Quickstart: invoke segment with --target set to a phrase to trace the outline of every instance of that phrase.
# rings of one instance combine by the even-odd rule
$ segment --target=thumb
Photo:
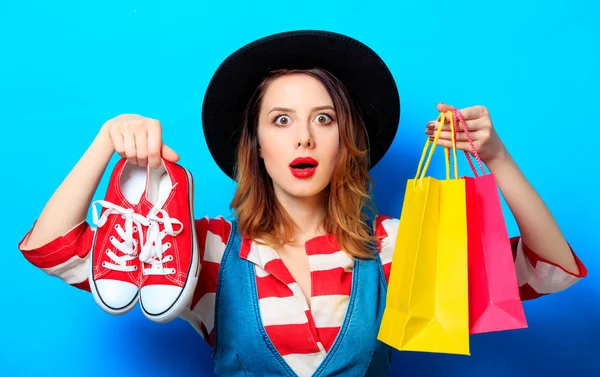
[[[169,147],[163,143],[161,153],[162,158],[172,162],[177,162],[180,158],[178,154]]]

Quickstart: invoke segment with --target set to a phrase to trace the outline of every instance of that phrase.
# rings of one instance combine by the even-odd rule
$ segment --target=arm
[[[159,166],[161,157],[174,162],[178,160],[179,156],[162,142],[162,125],[156,120],[136,115],[124,114],[109,120],[102,126],[100,131],[88,149],[52,196],[40,215],[32,231],[24,240],[22,244],[22,249],[30,249],[38,247],[53,240],[84,221],[93,196],[112,156],[115,151],[123,158],[127,158],[128,162],[144,166],[148,163],[154,167]]]
[[[439,103],[437,107],[440,112],[454,112],[456,120],[456,148],[471,152],[473,147],[481,159],[495,176],[498,185],[517,223],[521,233],[521,241],[543,259],[561,267],[572,274],[579,274],[579,267],[572,252],[550,212],[540,197],[524,176],[510,155],[493,127],[491,118],[487,108],[480,106],[475,106],[463,109],[459,111],[448,105]],[[452,134],[449,127],[449,115],[440,136],[439,146],[452,147]],[[429,122],[427,133],[431,137],[436,129],[440,126],[439,121]],[[465,127],[469,134],[465,134]]]
[[[564,290],[586,275],[587,271],[568,245],[555,221],[545,204],[523,175],[510,155],[494,129],[488,110],[482,106],[469,107],[458,111],[445,104],[438,104],[438,110],[443,112],[454,111],[456,116],[464,118],[464,123],[457,121],[456,148],[471,152],[473,146],[480,158],[495,176],[498,185],[519,227],[522,236],[513,239],[513,250],[522,299],[529,299]],[[452,147],[452,136],[448,121],[443,126],[438,143],[441,147]],[[437,120],[428,123],[426,134],[431,137],[440,126]],[[464,131],[465,127],[469,132],[472,144]]]
[[[146,162],[153,166],[160,165],[160,157],[176,162],[179,158],[175,152],[162,143],[162,127],[158,121],[135,115],[121,115],[106,122],[90,146],[49,200],[31,230],[25,236],[18,246],[27,260],[50,275],[58,277],[72,285],[88,290],[87,271],[89,264],[89,255],[93,240],[94,232],[89,225],[84,221],[93,196],[112,156],[115,151],[131,163],[146,166]]]
[[[51,242],[68,233],[84,222],[89,207],[94,193],[114,151],[110,138],[103,128],[81,158],[51,197],[28,235],[24,238],[19,247],[23,252],[38,248]]]
[[[552,215],[541,198],[522,173],[508,152],[504,151],[497,159],[490,161],[486,164],[490,170],[495,175],[498,186],[504,197],[519,227],[522,242],[528,246],[531,250],[535,250],[538,256],[556,265],[561,266],[567,271],[578,276],[581,272],[573,253]]]
[[[574,275],[581,273],[573,253],[562,234],[555,220],[541,198],[522,173],[494,129],[490,115],[486,107],[480,106],[470,107],[459,111],[443,104],[438,104],[438,111],[453,111],[457,118],[457,148],[472,152],[473,146],[481,159],[495,176],[497,184],[505,199],[518,225],[521,235],[521,241],[530,249],[536,251],[537,256],[560,267]],[[470,144],[464,129],[468,130],[473,145]],[[444,146],[448,146],[449,138],[445,137]],[[450,132],[445,132],[446,136],[451,136]],[[444,129],[449,128],[446,123]]]
[[[88,280],[89,254],[93,241],[94,232],[85,219],[92,197],[107,166],[113,152],[112,144],[106,132],[102,131],[97,136],[78,162],[53,194],[30,231],[23,238],[18,247],[27,261],[51,276],[57,277],[74,287],[87,291],[91,291]]]

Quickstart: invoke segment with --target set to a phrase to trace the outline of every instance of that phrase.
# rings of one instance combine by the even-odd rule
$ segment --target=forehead
[[[289,74],[278,77],[274,79],[267,85],[263,98],[263,104],[265,107],[272,106],[298,107],[309,107],[325,105],[333,105],[331,98],[324,85],[318,79],[306,74],[299,73],[297,74]]]

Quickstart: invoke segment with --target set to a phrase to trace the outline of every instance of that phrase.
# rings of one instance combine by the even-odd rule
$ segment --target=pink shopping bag
[[[496,180],[492,173],[486,174],[483,165],[473,144],[460,111],[454,110],[454,116],[460,123],[459,127],[465,132],[471,146],[471,150],[483,174],[479,175],[471,160],[471,155],[464,151],[475,177],[465,177],[467,230],[468,240],[469,310],[470,334],[526,328],[527,324],[519,292],[515,266],[510,241],[506,227]]]

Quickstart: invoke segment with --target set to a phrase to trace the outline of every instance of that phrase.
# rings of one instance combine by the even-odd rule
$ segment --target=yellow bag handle
[[[421,157],[419,164],[417,168],[417,172],[414,179],[422,186],[422,182],[430,163],[434,150],[436,146],[444,124],[446,115],[442,112],[440,115],[440,125],[432,142],[427,138]],[[454,160],[454,168],[453,175],[454,179],[458,179],[457,155],[456,150],[456,137],[453,114],[451,112],[449,117],[450,121],[450,125],[452,138],[452,149]],[[450,179],[450,172],[449,149],[445,147],[444,151],[446,167],[446,179]],[[427,157],[424,168],[422,163],[425,161],[425,157]],[[431,148],[429,148],[429,144],[431,144]]]
[[[453,173],[454,179],[458,179],[458,162],[457,158],[456,139],[457,131],[455,127],[454,120],[453,112],[450,112],[450,123],[452,143],[452,150],[454,161],[454,168]],[[450,149],[445,148],[446,162],[446,179],[450,179],[449,166],[449,157]]]

